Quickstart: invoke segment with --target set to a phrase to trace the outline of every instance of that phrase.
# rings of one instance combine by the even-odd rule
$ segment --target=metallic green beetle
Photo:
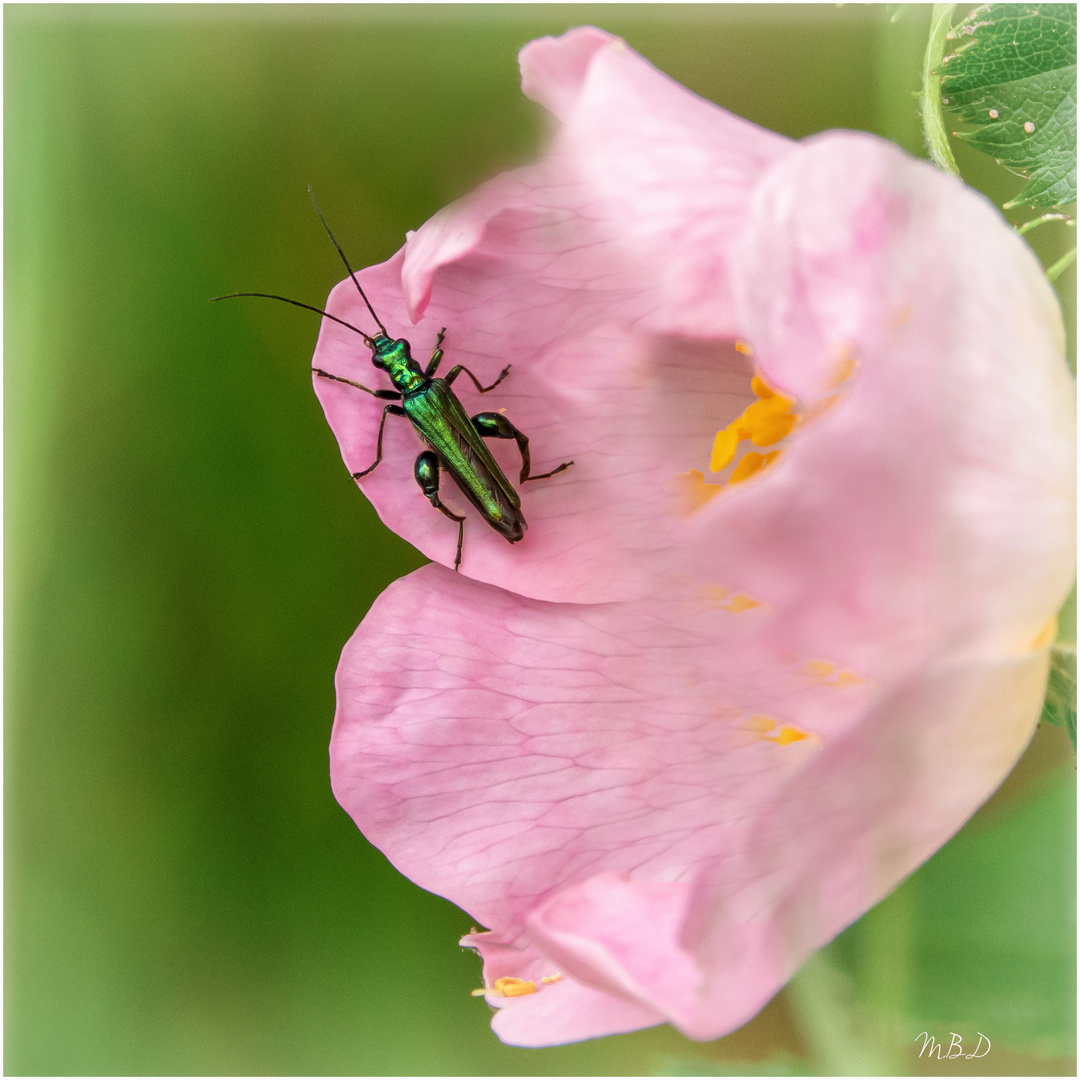
[[[378,430],[376,459],[367,469],[351,474],[355,481],[372,472],[382,460],[383,433],[387,415],[408,417],[420,439],[429,447],[416,458],[413,475],[430,504],[459,525],[454,569],[458,571],[462,557],[464,518],[443,505],[439,495],[440,470],[448,474],[485,521],[511,544],[521,540],[528,525],[520,509],[520,497],[484,443],[484,438],[515,439],[522,459],[519,483],[556,476],[575,463],[570,460],[543,474],[532,475],[529,439],[499,412],[485,412],[469,417],[451,387],[458,375],[467,374],[481,394],[496,388],[511,370],[508,364],[492,384],[485,387],[468,368],[456,364],[443,379],[435,376],[443,354],[444,328],[439,331],[433,354],[424,370],[412,357],[407,339],[391,339],[367,298],[312,194],[315,209],[380,332],[373,336],[320,309],[279,295],[258,293],[239,293],[213,299],[252,296],[280,300],[318,313],[358,333],[372,351],[372,365],[387,372],[395,390],[372,389],[359,382],[313,367],[316,376],[343,383],[390,402],[384,407]]]

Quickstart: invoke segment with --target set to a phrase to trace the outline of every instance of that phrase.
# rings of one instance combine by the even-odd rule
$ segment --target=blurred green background
[[[541,1052],[502,1047],[489,1031],[486,1005],[469,997],[480,965],[455,945],[470,917],[398,876],[333,801],[326,772],[334,670],[341,647],[380,590],[424,560],[383,526],[347,477],[311,389],[308,368],[318,320],[280,304],[207,305],[208,296],[242,289],[278,292],[319,305],[342,272],[306,198],[310,182],[354,263],[381,262],[434,211],[501,168],[526,161],[539,143],[540,111],[519,94],[515,53],[527,40],[589,22],[613,31],[689,88],[760,124],[797,138],[832,126],[874,130],[922,152],[913,100],[929,9],[846,6],[63,6],[5,6],[6,891],[6,1073],[14,1074],[620,1074],[846,1070],[1070,1074],[1073,1024],[1073,754],[1060,730],[1044,728],[1007,786],[943,852],[818,959],[751,1024],[723,1041],[694,1045],[667,1028]],[[994,1048],[980,1061],[918,1062],[910,1045],[927,1026],[939,1039],[985,1032]],[[1000,204],[1020,183],[960,146],[960,166]],[[1067,237],[1053,225],[1030,234],[1049,263]],[[1074,268],[1058,281],[1061,296],[1075,293]]]

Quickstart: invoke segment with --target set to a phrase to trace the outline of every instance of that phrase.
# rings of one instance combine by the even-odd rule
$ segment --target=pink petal
[[[605,870],[649,870],[655,880],[686,879],[711,860],[727,816],[717,806],[729,798],[758,797],[779,775],[815,752],[815,739],[780,748],[746,720],[768,711],[823,739],[859,718],[872,691],[868,681],[837,692],[800,673],[800,657],[780,667],[761,643],[774,621],[765,609],[733,614],[693,599],[616,605],[555,605],[517,597],[429,565],[385,590],[344,651],[338,674],[339,709],[331,745],[334,792],[369,837],[412,879],[453,899],[504,939],[524,932],[527,915],[553,890]]]
[[[545,471],[568,459],[576,463],[565,474],[521,486],[522,507],[531,528],[522,542],[512,547],[478,518],[448,479],[443,482],[446,503],[466,516],[462,574],[545,599],[593,602],[632,598],[652,586],[657,568],[695,526],[672,509],[671,479],[691,464],[705,468],[716,427],[734,419],[752,399],[747,362],[730,344],[634,337],[617,330],[598,331],[553,348],[533,364],[516,367],[494,393],[480,398],[464,376],[455,385],[468,412],[501,408],[529,436],[536,470]],[[456,526],[431,509],[412,476],[413,460],[424,447],[404,419],[390,417],[385,427],[383,463],[359,483],[386,523],[431,558],[452,566],[457,542]],[[349,472],[360,472],[374,461],[382,402],[342,384],[316,378],[316,390],[338,437]],[[348,330],[325,324],[315,362],[334,373],[380,385],[375,371],[352,347]],[[494,379],[501,357],[483,352],[482,338],[447,333],[447,362],[464,362],[484,380]],[[521,463],[514,442],[492,442],[492,451],[515,483]],[[364,272],[363,283],[381,292],[382,267]],[[351,322],[361,317],[347,292]],[[432,305],[437,321],[449,315]],[[435,338],[426,317],[422,332]],[[325,359],[339,342],[338,356]]]
[[[680,948],[679,937],[692,886],[684,882],[632,882],[627,874],[601,873],[576,886],[564,889],[536,908],[529,919],[530,935],[544,953],[581,979],[613,996],[648,1003],[672,1020],[692,1017],[701,975],[691,955]]]
[[[414,319],[424,313],[437,271],[443,287],[477,300],[490,280],[485,308],[514,304],[520,287],[543,287],[547,295],[522,307],[539,326],[521,328],[516,339],[545,343],[552,339],[543,330],[589,329],[603,318],[644,324],[655,332],[721,337],[737,334],[728,297],[727,251],[740,228],[754,184],[769,165],[791,151],[793,144],[697,97],[648,64],[620,40],[588,27],[531,43],[522,53],[523,85],[565,122],[543,165],[503,175],[439,213],[410,238],[403,279]]]
[[[533,44],[522,57],[526,86],[565,122],[545,164],[497,179],[432,219],[392,261],[362,275],[392,334],[420,315],[416,354],[447,324],[447,363],[465,362],[487,381],[511,358],[516,369],[482,409],[501,407],[531,437],[538,467],[573,457],[574,469],[523,492],[531,533],[513,549],[472,517],[460,576],[433,565],[395,584],[379,599],[342,654],[331,759],[335,794],[366,834],[414,881],[453,900],[493,930],[469,939],[485,957],[485,977],[540,978],[555,966],[564,980],[498,1004],[495,1028],[508,1042],[540,1046],[670,1020],[692,1038],[715,1038],[743,1022],[822,944],[883,896],[953,833],[1003,778],[1031,734],[1046,681],[1046,624],[1066,593],[1073,573],[1074,429],[1058,311],[1038,264],[988,203],[872,136],[835,132],[795,146],[730,117],[673,84],[615,40],[589,29]],[[739,485],[698,487],[695,511],[675,497],[688,476],[708,474],[712,439],[756,399],[736,334],[752,341],[763,378],[795,398],[800,421],[769,468]],[[429,509],[408,474],[419,443],[405,424],[387,425],[386,460],[362,485],[390,525],[445,564],[453,557],[455,529]],[[381,404],[352,388],[316,380],[351,471],[371,464]],[[327,323],[316,362],[340,375],[372,379],[354,334]],[[348,282],[333,292],[334,313],[371,328]]]
[[[548,467],[573,458],[576,471],[529,487],[524,508],[533,529],[514,549],[468,512],[464,574],[540,598],[592,602],[630,597],[643,591],[638,551],[670,547],[671,524],[658,512],[674,469],[657,459],[646,482],[631,492],[620,479],[646,446],[666,439],[674,426],[676,444],[693,438],[706,449],[723,411],[704,417],[687,386],[654,387],[655,398],[678,397],[651,422],[628,425],[627,398],[644,381],[664,377],[686,347],[666,340],[652,342],[630,334],[628,323],[668,334],[697,330],[710,339],[733,335],[725,262],[757,176],[793,145],[697,99],[612,38],[599,48],[599,32],[588,29],[537,45],[522,61],[538,93],[567,94],[588,53],[588,64],[570,123],[547,164],[499,177],[436,216],[411,237],[404,254],[359,275],[392,335],[407,332],[398,275],[417,329],[407,334],[421,363],[440,326],[448,326],[446,365],[463,362],[488,382],[510,361],[515,370],[487,409],[501,407],[534,441],[534,456]],[[429,508],[410,476],[419,444],[402,420],[386,426],[384,463],[360,484],[386,523],[430,557],[450,566],[456,547],[456,529]],[[382,404],[359,391],[319,379],[316,388],[351,472],[372,464]],[[314,366],[379,387],[360,338],[336,324],[325,322]],[[327,310],[363,329],[373,331],[371,319],[350,281],[332,292]],[[611,377],[573,388],[582,367]],[[713,351],[731,369],[734,365],[730,343]],[[509,477],[516,478],[515,454],[501,453]],[[668,364],[647,364],[649,353],[672,355]],[[708,346],[696,347],[698,367],[708,366]],[[750,397],[746,378],[732,416]],[[626,228],[628,219],[643,222],[636,233]],[[463,509],[453,490],[447,504]],[[465,388],[466,408],[478,400]]]
[[[536,1046],[575,1041],[636,1030],[663,1022],[663,1016],[638,1003],[595,989],[563,975],[535,944],[518,947],[497,944],[490,933],[474,933],[462,939],[461,944],[476,949],[484,959],[483,976],[488,987],[505,975],[534,981],[538,993],[514,998],[488,997],[486,1001],[498,1010],[491,1025],[502,1041],[513,1045]],[[544,977],[558,980],[544,984]]]
[[[731,244],[741,231],[755,184],[768,167],[792,152],[796,145],[699,98],[654,68],[617,38],[596,53],[572,117],[568,117],[552,148],[551,163],[565,168],[589,195],[588,214],[617,222],[623,242],[648,275],[634,319],[653,332],[709,338],[734,337],[740,332],[733,305],[729,261]]]
[[[546,37],[534,40],[525,46],[519,54],[522,93],[527,97],[540,103],[561,121],[566,121],[571,117],[595,54],[616,39],[606,32],[590,26],[574,28],[558,38]]]
[[[739,250],[742,320],[769,380],[800,395],[809,411],[835,393],[835,406],[807,424],[784,459],[741,502],[716,500],[701,512],[701,529],[720,542],[711,555],[717,565],[753,568],[739,586],[772,600],[788,590],[798,567],[807,604],[806,636],[821,632],[822,614],[854,644],[863,628],[900,617],[960,656],[1007,656],[1025,652],[1067,593],[1073,574],[1075,483],[1074,388],[1062,359],[1063,333],[1055,299],[1033,254],[983,198],[880,140],[847,132],[818,137],[778,165],[763,182]],[[858,370],[850,381],[832,392],[822,386],[851,356]],[[803,534],[812,515],[816,539]]]
[[[338,673],[339,708],[330,750],[335,794],[365,833],[412,880],[451,899],[518,949],[535,945],[564,976],[669,1018],[694,1038],[715,1038],[751,1016],[809,953],[878,900],[951,834],[1000,781],[1029,738],[1046,675],[1045,651],[1016,661],[913,672],[904,683],[829,686],[807,672],[803,657],[778,654],[769,644],[777,616],[732,615],[679,602],[567,607],[525,600],[428,566],[387,589],[346,648]],[[567,1018],[547,1004],[513,1040],[560,1041]],[[694,908],[680,927],[684,889],[694,884]],[[612,871],[630,876],[634,888],[601,876]],[[807,737],[787,742],[780,736],[786,727]],[[533,978],[535,966],[504,973]]]

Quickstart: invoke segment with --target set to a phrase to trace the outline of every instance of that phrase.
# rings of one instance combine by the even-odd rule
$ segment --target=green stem
[[[1070,215],[1062,213],[1052,212],[1028,221],[1016,228],[1019,235],[1023,235],[1041,225],[1053,221],[1062,221],[1070,226],[1075,227],[1075,221]]]
[[[1065,269],[1066,269],[1077,259],[1077,248],[1075,247],[1046,270],[1046,275],[1049,282],[1054,283]]]
[[[936,73],[944,57],[947,36],[950,30],[954,4],[935,4],[932,12],[930,33],[923,64],[922,90],[920,100],[924,134],[932,159],[938,167],[958,177],[960,173],[952,153],[945,127],[941,104],[940,79]]]
[[[915,882],[909,880],[869,911],[859,925],[857,972],[860,999],[880,1037],[878,1045],[894,1059],[894,1064],[902,1065],[901,1057],[910,1043],[910,1008],[913,995],[915,948]]]
[[[808,959],[787,987],[788,998],[795,1011],[801,1031],[820,1075],[833,1076],[878,1076],[895,1074],[889,1051],[882,1052],[873,1032],[854,1004],[850,979],[830,958],[827,948]]]

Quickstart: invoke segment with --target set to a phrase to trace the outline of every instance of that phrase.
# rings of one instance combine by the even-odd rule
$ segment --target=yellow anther
[[[546,984],[549,983],[554,983],[562,980],[563,976],[561,973],[557,973],[551,976],[545,976],[541,978],[541,982]]]
[[[834,665],[826,661],[820,660],[811,660],[804,665],[801,672],[816,678],[822,678],[829,675],[835,670]]]
[[[754,375],[751,382],[751,387],[756,396],[760,399],[765,400],[775,397],[786,402],[790,405],[794,405],[794,399],[775,389],[770,386],[761,375]]]
[[[724,469],[733,459],[737,450],[738,442],[749,433],[736,421],[717,433],[714,440],[710,465],[710,470],[715,473]]]
[[[777,395],[770,398],[760,400],[747,408],[740,421],[740,426],[756,446],[762,447],[771,445],[788,435],[796,423],[797,417],[790,412],[791,402],[787,399]]]
[[[490,995],[501,997],[511,997],[524,996],[538,992],[535,982],[523,980],[516,977],[502,977],[495,980],[493,985],[471,991],[471,996],[476,997]]]
[[[775,396],[775,392],[759,376],[755,375],[752,379],[751,386],[754,393],[758,398],[763,400],[771,398]]]
[[[726,609],[734,613],[738,613],[761,606],[761,602],[743,594],[736,594],[731,600],[730,604],[726,605]]]
[[[748,439],[757,447],[771,446],[788,436],[800,418],[794,410],[794,400],[772,389],[758,374],[752,378],[751,386],[757,398],[741,415],[716,434],[709,467],[712,472],[720,472],[735,459],[740,441]],[[729,483],[745,479],[771,460],[761,461],[759,455],[748,455],[737,464]],[[751,459],[750,464],[746,464],[747,457]]]
[[[777,728],[778,723],[775,718],[765,715],[755,715],[750,717],[740,725],[742,730],[756,733],[761,740],[771,742],[781,746],[785,746],[806,739],[815,738],[811,734],[791,725],[783,725],[773,734],[765,734]]]
[[[675,507],[674,512],[680,516],[688,516],[703,506],[724,488],[718,484],[706,484],[703,472],[691,468],[687,473],[676,474],[669,482],[667,490],[674,496]]]
[[[754,350],[750,344],[743,340],[740,339],[735,341],[735,349],[740,353],[749,356],[754,356]]]
[[[782,746],[803,740],[809,737],[808,733],[804,732],[799,729],[792,726],[785,725],[781,727],[779,733],[775,736],[764,736],[765,740],[775,743]]]
[[[729,485],[745,481],[769,465],[780,456],[781,451],[774,451],[764,455],[752,451],[745,454],[730,476],[728,481]]]

